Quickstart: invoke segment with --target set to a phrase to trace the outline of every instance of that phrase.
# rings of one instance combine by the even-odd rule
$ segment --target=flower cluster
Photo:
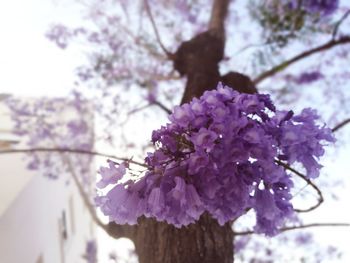
[[[268,95],[258,94],[251,95],[239,93],[219,84],[216,90],[206,91],[200,99],[195,98],[189,103],[175,107],[169,118],[171,122],[152,133],[152,142],[157,147],[153,153],[149,153],[145,160],[148,169],[139,180],[118,181],[126,174],[125,164],[109,163],[109,168],[101,168],[100,172],[102,179],[99,185],[104,187],[108,184],[116,184],[107,194],[97,197],[97,204],[110,219],[120,224],[135,224],[141,215],[154,218],[159,221],[165,221],[178,227],[190,224],[198,220],[202,213],[207,212],[222,225],[240,216],[250,209],[254,209],[256,213],[256,232],[274,235],[285,219],[293,214],[290,190],[293,185],[290,175],[277,162],[284,162],[290,165],[297,162],[304,166],[310,179],[318,175],[320,166],[316,159],[323,154],[323,141],[334,141],[330,129],[317,126],[315,122],[318,117],[312,109],[304,109],[300,115],[294,116],[292,111],[277,111]]]

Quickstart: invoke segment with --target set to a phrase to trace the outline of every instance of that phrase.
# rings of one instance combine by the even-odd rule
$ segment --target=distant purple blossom
[[[290,189],[294,186],[290,176],[275,160],[280,160],[291,165],[296,162],[302,164],[307,172],[306,177],[311,178],[318,176],[320,166],[317,159],[323,155],[324,142],[334,142],[331,130],[316,124],[318,117],[315,111],[306,108],[300,115],[293,115],[293,112],[277,111],[268,95],[258,94],[251,95],[239,93],[227,87],[219,85],[216,90],[206,91],[203,96],[181,106],[177,106],[169,117],[170,123],[153,132],[152,137],[156,150],[145,158],[148,168],[144,175],[137,180],[129,180],[124,183],[118,183],[105,195],[97,197],[97,204],[105,215],[109,216],[110,220],[122,224],[135,224],[141,215],[154,218],[159,221],[165,221],[178,227],[193,223],[206,211],[222,225],[244,214],[247,209],[253,209],[256,213],[256,231],[271,236],[277,234],[278,227],[282,225],[286,218],[293,217]],[[110,170],[101,170],[101,176],[110,178]]]
[[[102,176],[101,180],[97,183],[97,187],[100,188],[104,188],[108,185],[117,183],[119,179],[120,179],[125,175],[126,171],[126,164],[124,163],[119,164],[121,165],[116,166],[117,164],[110,160],[108,160],[109,167],[101,167],[99,172]]]
[[[307,232],[308,233],[301,232],[303,233],[298,233],[295,238],[295,241],[298,245],[303,246],[304,246],[313,242],[313,238],[311,234]]]
[[[68,42],[72,37],[73,35],[67,27],[63,25],[59,24],[52,26],[50,30],[46,33],[46,37],[50,40],[56,43],[58,47],[59,47],[63,49],[67,48]]]
[[[307,84],[311,83],[315,81],[317,81],[324,78],[324,76],[321,72],[317,71],[313,71],[311,72],[305,72],[301,74],[298,78],[296,78],[295,82],[298,84]]]
[[[86,259],[87,263],[97,263],[97,245],[95,240],[89,240],[86,244],[86,248],[85,253],[83,257]]]
[[[13,97],[6,98],[5,102],[10,111],[12,120],[14,125],[13,132],[21,137],[23,141],[28,147],[33,148],[73,149],[78,150],[91,151],[93,147],[93,133],[91,113],[91,104],[78,93],[74,93],[73,98],[39,98],[28,100],[24,100]],[[62,168],[68,168],[58,157],[57,153],[51,152],[42,153],[35,152],[28,154],[28,162],[27,167],[32,170],[39,170],[47,177],[53,179],[57,178],[59,174],[62,174]],[[75,168],[81,175],[83,183],[88,183],[90,176],[91,160],[92,156],[87,155],[81,156],[72,155],[70,158]]]
[[[292,9],[301,8],[308,12],[309,13],[313,14],[330,15],[334,13],[338,7],[339,5],[339,1],[337,0],[305,0],[299,1],[301,0],[288,0],[289,5]]]

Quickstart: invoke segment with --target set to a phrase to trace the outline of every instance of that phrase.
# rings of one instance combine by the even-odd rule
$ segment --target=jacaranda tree
[[[29,138],[31,148],[12,150],[30,152],[30,169],[43,169],[57,167],[70,170],[97,224],[113,238],[127,237],[133,241],[140,263],[233,262],[234,258],[247,262],[281,262],[285,259],[274,259],[274,249],[257,245],[253,254],[244,253],[254,241],[254,234],[260,234],[276,240],[281,232],[323,225],[302,223],[302,215],[319,207],[323,201],[323,193],[314,181],[320,176],[320,159],[328,145],[332,145],[336,140],[336,132],[348,123],[349,106],[339,103],[350,97],[346,87],[349,76],[350,33],[346,28],[349,11],[346,1],[318,0],[268,0],[264,1],[194,0],[151,0],[129,1],[86,1],[84,8],[88,22],[83,26],[74,28],[60,24],[52,25],[46,36],[63,49],[75,44],[81,44],[88,55],[88,63],[77,68],[77,81],[73,98],[65,101],[80,113],[66,123],[49,123],[44,121],[61,109],[57,101],[29,103],[8,99],[16,125],[16,132]],[[94,156],[108,156],[107,163],[98,170],[97,193],[95,197],[87,196],[84,186],[84,169]],[[98,126],[94,139],[89,131],[89,122],[83,112],[95,111],[94,124]],[[92,202],[110,219],[110,224],[104,225],[96,214]],[[294,204],[297,199],[310,203],[310,198],[300,193],[309,192],[316,194],[309,205],[300,208]],[[111,146],[117,154],[102,153],[95,148],[97,143]],[[291,236],[291,240],[303,245],[312,241],[310,236]],[[97,261],[94,253],[87,253],[86,258],[92,262]],[[138,139],[150,127],[149,139]],[[346,223],[330,222],[329,226],[346,226]],[[63,158],[52,161],[52,155],[59,153]],[[332,120],[327,126],[320,116]],[[319,253],[312,261],[316,262],[324,255]],[[90,242],[91,251],[96,252],[96,247]],[[136,130],[140,135],[130,135]],[[246,225],[253,218],[254,224]]]

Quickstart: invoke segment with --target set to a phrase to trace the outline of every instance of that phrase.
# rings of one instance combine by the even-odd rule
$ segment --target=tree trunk
[[[207,214],[203,214],[197,223],[178,229],[171,225],[165,223],[161,223],[151,219],[142,218],[140,222],[134,242],[140,263],[211,263],[215,262],[226,263],[233,263],[233,232],[229,223],[223,226],[218,225],[217,221]]]
[[[140,263],[232,263],[234,259],[234,248],[233,244],[234,236],[230,222],[221,227],[217,221],[211,217],[208,213],[204,213],[197,223],[178,229],[171,225],[151,219],[141,218],[137,227],[134,233],[133,239]],[[230,72],[224,76],[220,76],[219,69],[219,62],[223,59],[225,42],[224,22],[228,7],[229,0],[214,0],[211,19],[207,31],[200,34],[188,41],[183,42],[175,53],[173,61],[175,69],[183,76],[187,76],[187,81],[185,90],[181,104],[189,102],[192,98],[201,96],[206,90],[215,89],[220,80],[225,84],[234,86],[241,92],[252,93],[256,92],[254,85],[248,77],[242,74],[234,72]]]

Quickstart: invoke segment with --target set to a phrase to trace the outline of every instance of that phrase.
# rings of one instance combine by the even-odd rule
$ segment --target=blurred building
[[[40,172],[27,169],[26,154],[0,154],[0,180],[1,184],[0,197],[0,263],[73,263],[86,262],[83,258],[87,241],[93,239],[95,235],[94,224],[87,208],[84,203],[70,174],[66,172],[58,175],[56,179],[50,179],[44,176]],[[12,125],[8,109],[0,100],[0,150],[13,149],[21,144],[21,139],[11,133]],[[91,169],[90,175],[93,183],[96,169]]]

